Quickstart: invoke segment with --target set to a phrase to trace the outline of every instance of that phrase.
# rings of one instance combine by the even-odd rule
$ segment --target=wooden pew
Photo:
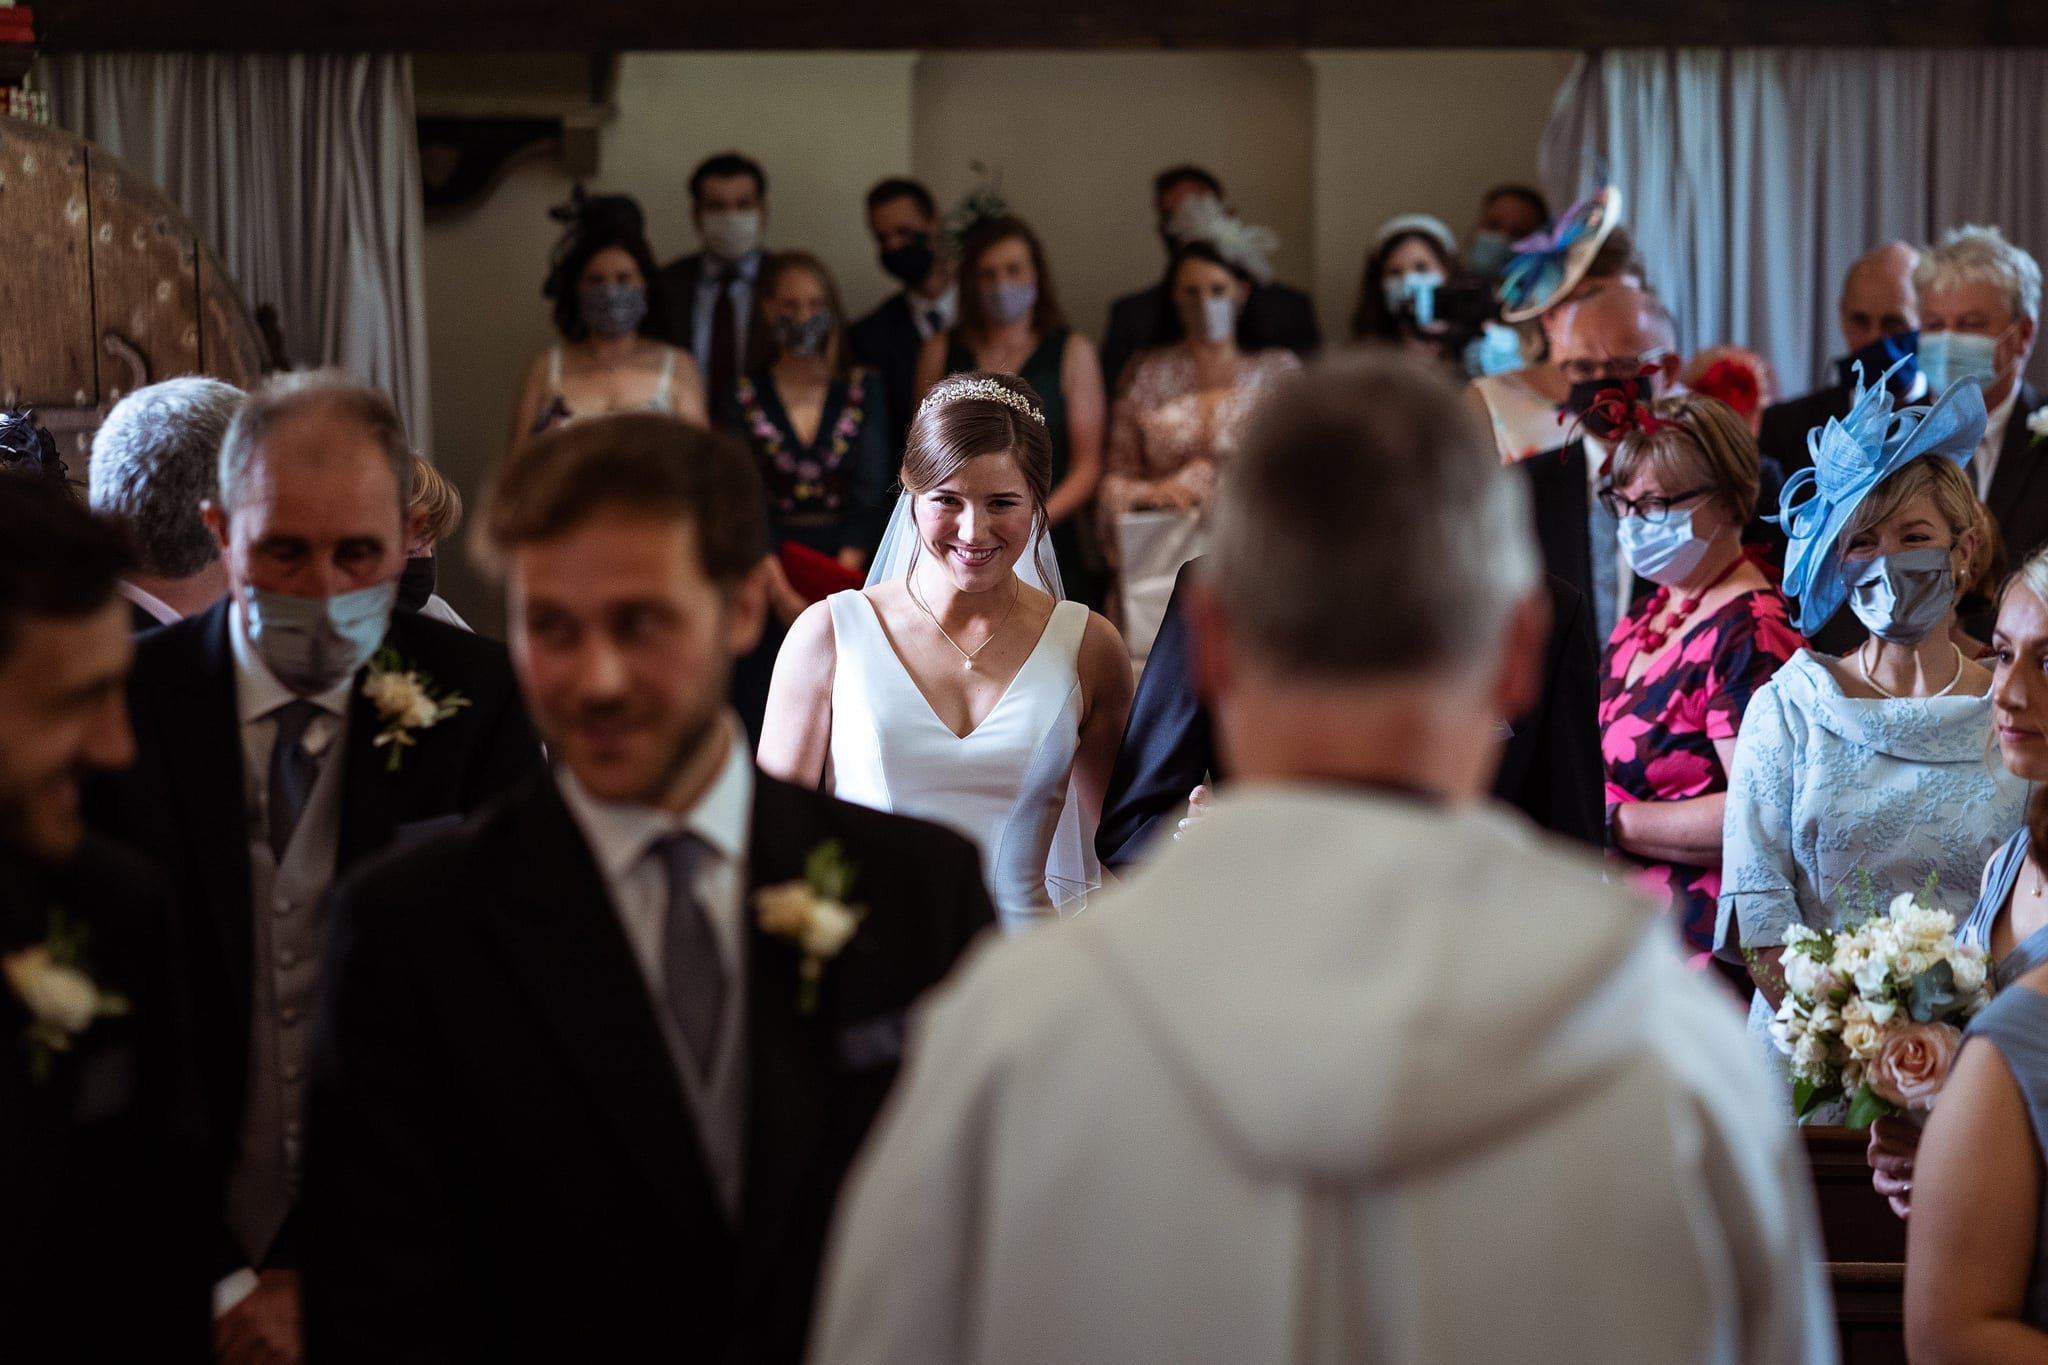
[[[1906,1359],[1902,1336],[1905,1227],[1871,1186],[1866,1156],[1867,1132],[1833,1127],[1802,1128],[1818,1205],[1840,1337],[1843,1365],[1903,1365]]]

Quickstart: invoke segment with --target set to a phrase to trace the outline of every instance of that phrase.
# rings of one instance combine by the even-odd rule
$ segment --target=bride
[[[950,377],[930,390],[911,427],[901,473],[902,495],[864,590],[840,592],[809,608],[791,628],[776,663],[757,761],[766,773],[872,807],[932,819],[975,839],[1006,930],[1050,918],[1097,883],[1093,836],[1129,709],[1134,683],[1122,640],[1107,619],[1059,596],[1058,573],[1045,539],[1045,505],[1051,482],[1051,443],[1036,391],[1016,376],[981,372]]]

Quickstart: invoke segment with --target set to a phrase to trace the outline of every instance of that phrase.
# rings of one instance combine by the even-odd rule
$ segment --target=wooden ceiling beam
[[[857,6],[814,0],[399,0],[211,0],[203,5],[164,5],[161,0],[42,0],[34,7],[45,47],[62,51],[214,51],[379,50],[459,52],[710,50],[1084,50],[1680,46],[1955,47],[2048,46],[2048,4],[2038,0],[1761,0],[1400,0],[1036,0],[1028,6],[963,6],[952,0],[893,0],[889,4]]]

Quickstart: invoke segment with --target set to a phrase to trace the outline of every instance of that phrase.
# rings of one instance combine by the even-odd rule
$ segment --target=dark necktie
[[[268,791],[268,837],[275,859],[281,864],[318,775],[319,761],[306,751],[303,740],[312,721],[321,714],[321,707],[302,699],[285,704],[273,713],[277,722],[271,757]]]
[[[695,873],[699,860],[711,853],[699,836],[685,831],[663,839],[653,848],[664,864],[668,893],[662,940],[662,978],[665,1003],[688,1048],[700,1079],[709,1079],[715,1059],[724,1001],[725,983],[716,940],[708,915],[695,894]]]
[[[739,277],[736,271],[730,271],[719,278],[712,316],[708,369],[709,397],[714,406],[733,390],[738,377],[737,356],[737,323],[734,294]]]
[[[926,323],[926,336],[934,335],[944,330],[944,321],[943,314],[937,308],[927,309],[924,316]]]

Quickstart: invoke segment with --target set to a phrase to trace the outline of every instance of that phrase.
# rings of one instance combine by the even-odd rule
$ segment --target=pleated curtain
[[[274,306],[291,364],[340,366],[388,390],[418,445],[430,434],[423,265],[424,228],[410,59],[398,54],[122,54],[65,55],[48,63],[55,121],[120,158],[131,170],[152,180],[190,215],[251,307]]]
[[[1751,346],[1771,362],[1787,395],[1833,381],[1829,362],[1843,350],[1835,312],[1844,271],[1870,247],[1897,238],[1925,245],[1953,225],[1987,222],[2039,257],[2048,256],[2048,97],[2048,51],[1736,49],[1610,51],[1581,57],[1559,93],[1540,153],[1547,187],[1568,202],[1610,178],[1624,193],[1626,218],[1639,241],[1652,285],[1672,308],[1687,353],[1724,341]],[[2048,347],[2037,347],[2030,373],[2048,380]]]

